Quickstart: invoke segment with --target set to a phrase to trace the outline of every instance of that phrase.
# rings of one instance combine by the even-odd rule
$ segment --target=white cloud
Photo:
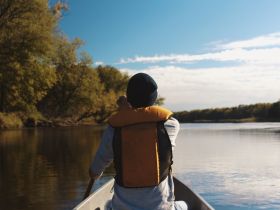
[[[119,64],[138,63],[153,63],[166,62],[171,64],[178,63],[190,63],[204,61],[233,61],[247,63],[261,64],[280,65],[280,33],[274,33],[262,36],[261,36],[246,40],[232,42],[221,44],[220,43],[213,49],[217,51],[208,53],[198,54],[190,55],[192,54],[175,54],[165,55],[143,56],[136,56],[133,58],[122,58],[119,62]]]
[[[159,55],[148,57],[139,56],[132,58],[123,59],[119,62],[122,64],[135,63],[152,63],[167,62],[172,64],[177,63],[190,63],[202,61],[234,61],[247,63],[270,64],[276,65],[280,64],[280,47],[274,47],[276,48],[256,49],[238,49],[240,48],[235,49],[225,50],[218,52],[209,53],[193,55],[186,54],[176,55]]]
[[[147,57],[143,57],[139,56],[132,58],[124,59],[120,61],[121,64],[136,63],[157,63],[161,62],[178,63],[190,63],[202,61],[235,61],[247,63],[257,63],[261,64],[263,63],[276,65],[274,64],[280,64],[280,47],[273,47],[275,48],[257,49],[235,49],[225,50],[218,52],[209,53],[194,55],[183,54],[181,55],[166,55]]]
[[[255,38],[245,40],[232,42],[224,44],[219,43],[217,46],[218,46],[222,49],[227,49],[246,48],[256,48],[267,47],[280,46],[280,34],[279,32],[277,33],[267,34],[267,35],[255,37]]]
[[[97,66],[102,65],[104,65],[104,62],[100,61],[96,61],[94,64]]]
[[[280,97],[280,87],[279,83],[280,79],[280,72],[278,68],[273,66],[263,68],[262,66],[250,65],[240,65],[242,66],[232,67],[209,68],[191,69],[173,66],[168,66],[162,67],[156,66],[136,71],[131,69],[122,69],[132,74],[139,72],[144,72],[152,76],[158,84],[159,88],[159,94],[166,98],[165,105],[172,110],[187,110],[199,108],[221,107],[228,106],[233,106],[241,104],[248,104],[260,102],[272,102],[278,100]]]
[[[140,70],[125,69],[132,74],[140,71],[150,74],[157,82],[159,86],[159,91],[162,96],[166,98],[166,106],[174,110],[184,110],[188,109],[216,107],[231,106],[242,104],[248,104],[262,102],[272,102],[280,99],[280,32],[257,37],[251,39],[221,44],[218,44],[215,52],[194,55],[188,54],[157,55],[149,57],[139,56],[132,58],[122,59],[119,63],[153,63],[166,62],[167,66],[149,66]],[[186,63],[197,62],[199,66],[200,61],[235,61],[233,66],[193,68],[186,68],[175,66],[179,63]]]

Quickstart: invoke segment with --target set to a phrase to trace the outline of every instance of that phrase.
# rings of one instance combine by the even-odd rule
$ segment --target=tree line
[[[173,115],[181,122],[240,122],[273,121],[280,121],[280,101],[273,103],[260,103],[252,105],[240,105],[236,107],[224,108],[205,109],[201,110],[185,111],[177,112]]]
[[[59,1],[50,7],[48,0],[0,0],[0,127],[5,127],[5,121],[12,124],[12,121],[32,123],[38,119],[52,119],[67,118],[78,122],[86,118],[92,117],[98,122],[103,122],[116,108],[115,103],[119,95],[124,94],[129,77],[128,75],[111,66],[102,66],[94,67],[91,57],[85,52],[80,52],[80,48],[84,42],[78,38],[71,40],[59,29],[58,24],[64,12],[68,9],[68,5]]]

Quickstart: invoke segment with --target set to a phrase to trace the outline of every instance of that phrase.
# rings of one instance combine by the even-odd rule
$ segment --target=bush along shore
[[[11,129],[16,129],[32,127],[63,127],[68,126],[89,125],[97,125],[96,121],[92,119],[84,119],[80,121],[70,118],[47,119],[41,116],[38,117],[34,116],[26,116],[22,113],[0,113],[0,130]]]
[[[182,123],[212,123],[210,122],[219,123],[227,123],[232,122],[230,123],[253,122],[280,122],[280,101],[273,103],[261,103],[250,105],[240,105],[236,107],[221,108],[207,109],[188,111],[175,112],[174,117],[178,119]]]

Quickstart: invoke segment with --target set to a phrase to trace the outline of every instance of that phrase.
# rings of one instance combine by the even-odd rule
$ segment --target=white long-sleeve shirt
[[[165,180],[162,181],[159,185],[154,187],[138,188],[126,188],[122,187],[115,183],[114,188],[114,195],[112,201],[112,205],[114,210],[170,210],[174,209],[174,186],[172,177],[168,176]],[[104,132],[102,138],[101,143],[99,147],[95,157],[91,165],[91,169],[93,173],[97,175],[101,175],[106,167],[113,161],[114,154],[113,153],[113,143],[114,127],[108,126]],[[175,146],[175,140],[179,131],[180,126],[178,121],[174,118],[171,118],[164,123],[164,124],[170,139],[173,151]]]

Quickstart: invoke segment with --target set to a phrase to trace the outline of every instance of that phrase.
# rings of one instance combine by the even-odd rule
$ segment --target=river
[[[271,209],[280,209],[280,123],[205,124],[181,124],[181,129],[176,142],[173,171],[178,178],[190,186],[211,204],[217,210]],[[86,188],[88,180],[88,167],[98,147],[102,133],[103,127],[83,126],[85,127],[46,128],[0,131],[0,210],[25,210],[29,209],[52,210],[70,209],[79,203]],[[114,172],[112,166],[105,171],[103,178],[96,183],[95,190],[111,177]]]

